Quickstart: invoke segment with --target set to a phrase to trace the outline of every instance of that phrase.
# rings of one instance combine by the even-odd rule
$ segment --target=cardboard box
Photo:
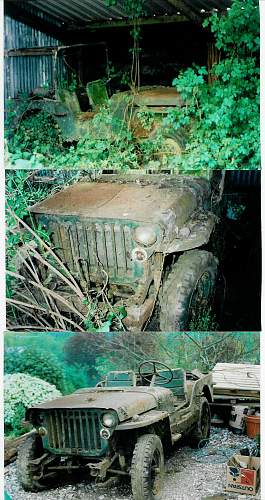
[[[227,472],[226,491],[245,494],[250,495],[255,495],[259,487],[260,477],[260,458],[240,455],[233,455],[229,460],[227,464]]]

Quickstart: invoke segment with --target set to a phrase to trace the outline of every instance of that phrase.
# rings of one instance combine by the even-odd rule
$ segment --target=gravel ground
[[[235,499],[243,500],[248,499],[261,499],[259,493],[255,496],[224,493],[226,474],[226,462],[232,454],[245,447],[253,448],[253,441],[245,436],[238,436],[227,430],[213,428],[210,440],[206,447],[200,450],[193,450],[186,446],[175,450],[171,457],[166,461],[166,474],[164,488],[161,500],[207,500],[211,498],[216,500]],[[23,491],[18,482],[16,472],[16,464],[12,463],[5,468],[5,488],[13,500],[55,500],[77,499],[90,500],[132,500],[130,489],[128,485],[122,485],[106,489],[99,488],[92,483],[84,482],[77,484],[68,484],[62,487],[37,493],[28,493]]]

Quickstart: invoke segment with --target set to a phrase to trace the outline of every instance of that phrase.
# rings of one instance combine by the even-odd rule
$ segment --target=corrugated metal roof
[[[45,14],[49,16],[59,25],[65,25],[70,28],[74,26],[84,26],[94,22],[115,21],[120,21],[128,19],[123,0],[117,0],[116,5],[108,6],[106,0],[29,0],[25,1],[21,0],[19,3],[19,8],[23,8],[25,12],[30,12],[34,11],[38,16]],[[203,19],[205,15],[213,10],[223,11],[231,5],[231,0],[146,0],[144,3],[144,9],[145,13],[143,17],[169,16],[180,15],[189,18],[197,17]],[[6,0],[6,7],[11,4],[13,0]]]

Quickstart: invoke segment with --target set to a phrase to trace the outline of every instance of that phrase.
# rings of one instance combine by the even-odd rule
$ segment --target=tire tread
[[[158,448],[162,456],[162,463],[164,468],[164,461],[163,450],[161,442],[159,437],[154,434],[146,434],[141,436],[138,439],[134,449],[131,466],[131,477],[133,497],[134,500],[155,500],[159,498],[159,495],[154,496],[150,490],[148,479],[148,471],[149,467],[150,457],[154,452],[154,450]]]
[[[159,295],[160,311],[160,331],[181,331],[186,329],[183,319],[183,315],[185,312],[185,301],[191,290],[196,284],[198,273],[202,270],[208,267],[211,272],[214,281],[217,273],[217,259],[210,252],[203,250],[191,250],[182,254],[177,261],[172,267],[171,271],[163,284]]]

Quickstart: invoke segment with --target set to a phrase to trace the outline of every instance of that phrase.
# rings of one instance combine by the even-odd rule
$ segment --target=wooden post
[[[208,83],[211,85],[216,78],[212,73],[212,69],[214,65],[215,64],[220,62],[220,51],[216,48],[214,43],[209,41],[208,46],[208,55],[207,59],[208,77]]]

